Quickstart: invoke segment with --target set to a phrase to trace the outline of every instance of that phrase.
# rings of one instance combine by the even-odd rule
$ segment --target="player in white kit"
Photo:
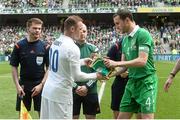
[[[74,81],[84,79],[85,81],[90,79],[94,79],[94,80],[103,78],[101,74],[99,73],[92,73],[88,74],[81,71],[80,67],[82,62],[84,64],[88,61],[86,60],[80,60],[80,51],[78,47],[74,42],[79,39],[81,28],[83,25],[82,20],[79,16],[72,15],[67,18],[64,23],[64,35],[61,35],[60,38],[55,41],[54,42],[51,47],[49,52],[50,62],[48,77],[43,89],[42,95],[40,119],[72,119],[72,111],[73,105],[72,100],[73,102],[72,91],[73,83]]]

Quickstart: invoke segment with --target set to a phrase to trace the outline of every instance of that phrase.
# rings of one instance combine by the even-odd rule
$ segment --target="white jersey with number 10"
[[[72,85],[74,81],[78,80],[82,80],[96,79],[96,73],[87,74],[83,72],[81,72],[80,65],[80,51],[79,49],[71,38],[64,35],[61,35],[60,38],[55,41],[52,45],[49,52],[50,63],[48,77],[45,84],[43,89],[42,96],[52,101],[57,102],[63,103],[72,102]]]

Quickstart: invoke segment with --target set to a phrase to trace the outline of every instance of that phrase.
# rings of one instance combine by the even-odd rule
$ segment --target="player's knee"
[[[118,119],[130,119],[132,117],[133,113],[129,112],[120,112],[118,116]]]
[[[141,114],[141,118],[144,119],[154,119],[154,114],[152,113],[150,114]]]

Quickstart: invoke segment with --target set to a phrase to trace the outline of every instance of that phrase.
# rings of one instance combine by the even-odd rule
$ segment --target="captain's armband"
[[[140,51],[144,52],[149,53],[149,47],[145,45],[143,46],[139,46],[139,51]]]

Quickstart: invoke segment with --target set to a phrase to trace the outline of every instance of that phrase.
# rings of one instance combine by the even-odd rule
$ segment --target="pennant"
[[[104,76],[109,76],[113,71],[113,69],[108,68],[104,65],[103,58],[98,57],[97,59],[96,57],[95,61],[94,59],[90,66],[97,72],[99,72]]]
[[[32,118],[28,111],[27,110],[23,102],[23,100],[21,100],[21,104],[20,115],[20,120],[31,120]]]

